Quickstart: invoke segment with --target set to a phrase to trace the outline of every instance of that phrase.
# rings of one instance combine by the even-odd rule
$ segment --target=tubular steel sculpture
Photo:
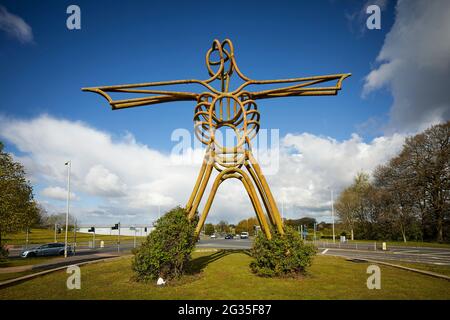
[[[351,74],[340,74],[276,80],[253,80],[244,75],[237,66],[232,42],[226,38],[222,43],[214,39],[212,46],[206,53],[206,64],[210,78],[206,80],[180,80],[98,87],[83,88],[83,90],[98,93],[107,99],[113,110],[176,101],[191,100],[197,102],[194,113],[194,131],[198,139],[207,146],[204,160],[193,190],[186,206],[189,218],[192,219],[196,213],[214,168],[219,172],[214,182],[196,229],[197,236],[205,221],[219,186],[225,179],[236,178],[242,182],[249,196],[260,225],[267,238],[271,239],[270,222],[280,234],[284,234],[282,221],[275,201],[260,167],[251,152],[251,139],[257,135],[260,127],[260,115],[255,101],[261,99],[294,96],[336,95],[341,88],[342,81]],[[236,144],[231,147],[221,145],[215,134],[217,129],[222,127],[232,128],[236,136]],[[209,90],[199,93],[177,91],[157,90],[152,87],[188,84],[198,84]],[[113,100],[109,93],[131,93],[145,95],[142,97],[129,99]],[[285,83],[286,86],[258,91],[247,91],[246,88],[252,85],[280,85]],[[234,90],[230,91],[230,80],[234,71],[243,82]],[[334,86],[323,87],[313,86],[327,81],[336,81]],[[217,80],[220,84],[220,90],[213,88],[212,83]],[[264,213],[258,193],[265,209]]]

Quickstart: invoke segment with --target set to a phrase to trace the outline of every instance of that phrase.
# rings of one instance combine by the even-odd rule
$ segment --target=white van
[[[247,232],[241,232],[240,237],[240,239],[248,239],[249,237],[249,233]]]

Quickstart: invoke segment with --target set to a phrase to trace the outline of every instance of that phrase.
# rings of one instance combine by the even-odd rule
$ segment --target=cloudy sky
[[[338,96],[273,99],[259,102],[262,129],[267,129],[270,150],[277,151],[262,164],[283,215],[289,218],[308,216],[330,221],[330,190],[338,194],[360,170],[369,172],[399,152],[406,136],[450,118],[450,32],[450,1],[375,1],[320,1],[309,4],[296,1],[248,2],[236,9],[238,1],[216,4],[207,2],[183,3],[130,1],[122,4],[103,1],[77,1],[81,11],[81,30],[68,30],[66,8],[73,3],[44,1],[38,2],[0,1],[0,139],[17,160],[23,163],[35,191],[35,196],[51,213],[64,212],[66,192],[66,160],[72,160],[71,191],[71,211],[83,224],[148,223],[157,218],[159,208],[163,211],[187,201],[199,169],[202,152],[192,136],[193,106],[191,102],[181,102],[112,112],[102,97],[80,91],[80,87],[191,78],[207,79],[204,56],[212,40],[229,38],[233,40],[237,62],[246,74],[255,79],[283,78],[351,72]],[[221,187],[207,221],[217,222],[222,219],[232,222],[253,215],[249,201],[238,181],[227,180]],[[366,29],[366,6],[377,3],[381,9],[381,30]],[[181,157],[173,151],[179,149],[181,135],[189,156]]]

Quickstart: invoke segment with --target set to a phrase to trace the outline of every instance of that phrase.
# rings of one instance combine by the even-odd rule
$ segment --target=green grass
[[[348,240],[348,243],[372,243],[372,244],[376,241],[379,246],[382,242],[386,242],[388,249],[390,245],[391,246],[397,246],[418,247],[426,247],[445,248],[450,248],[450,243],[425,242],[407,241],[409,242],[397,241],[388,241],[376,240],[378,241],[372,240],[353,240],[355,241]],[[339,241],[339,239],[336,240]]]
[[[446,265],[440,265],[420,263],[409,263],[401,261],[389,261],[389,263],[417,269],[422,270],[428,271],[448,276],[450,276],[450,266]]]
[[[195,253],[188,274],[181,279],[164,287],[158,287],[152,283],[137,283],[132,280],[131,258],[124,258],[119,260],[88,265],[81,268],[81,290],[68,290],[66,286],[67,274],[63,271],[40,277],[8,288],[0,289],[0,299],[450,299],[450,282],[432,277],[381,265],[381,290],[369,290],[366,286],[368,263],[356,263],[340,258],[328,256],[317,256],[307,275],[302,277],[277,279],[259,277],[251,273],[249,266],[251,258],[242,252],[219,251],[214,253]]]
[[[6,261],[0,262],[0,268],[15,267],[28,265],[44,263],[56,258],[61,258],[60,256],[56,256],[54,257],[45,257],[15,258],[10,258]]]
[[[0,282],[6,281],[7,280],[16,278],[27,275],[33,273],[33,271],[23,271],[25,272],[9,273],[0,273]],[[1,288],[0,290],[1,292]]]
[[[29,245],[36,244],[41,244],[45,243],[54,242],[54,229],[31,229],[31,231],[29,234]],[[20,232],[18,233],[5,235],[2,239],[2,244],[13,245],[24,245],[26,242],[26,232]],[[76,238],[77,242],[85,242],[92,241],[94,235],[87,233],[83,233],[77,232]],[[101,240],[109,242],[117,242],[117,235],[100,235],[96,234],[96,242]],[[61,232],[60,234],[56,234],[57,238],[57,242],[64,242],[65,238],[65,232]],[[73,243],[74,239],[74,234],[71,230],[68,233],[68,241]],[[123,240],[132,240],[135,238],[132,236],[121,236],[120,239]],[[137,236],[137,238],[145,238]]]

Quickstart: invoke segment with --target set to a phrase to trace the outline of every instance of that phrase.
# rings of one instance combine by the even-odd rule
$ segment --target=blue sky
[[[15,43],[7,35],[1,34],[1,55],[0,68],[7,77],[2,80],[2,112],[19,117],[32,117],[44,113],[75,120],[81,119],[99,128],[118,133],[131,130],[138,140],[164,150],[171,150],[167,141],[173,128],[192,126],[192,103],[186,102],[133,109],[119,112],[109,112],[102,98],[79,91],[82,86],[130,83],[189,78],[207,79],[204,56],[213,39],[231,39],[235,45],[237,60],[241,69],[253,78],[268,79],[351,72],[353,76],[345,81],[344,89],[338,97],[287,98],[260,103],[263,113],[263,126],[267,128],[280,128],[281,133],[305,131],[345,139],[370,117],[384,117],[389,107],[389,95],[382,94],[364,100],[360,98],[364,76],[368,73],[392,21],[392,9],[383,14],[383,26],[381,30],[368,31],[362,36],[357,32],[352,32],[346,14],[360,10],[358,2],[343,2],[317,1],[313,5],[302,1],[272,2],[230,2],[227,8],[218,2],[166,2],[138,1],[127,4],[111,1],[78,1],[82,14],[82,30],[70,32],[65,26],[67,1],[45,1],[39,4],[6,0],[3,4],[12,12],[21,16],[33,29],[34,43],[30,45]]]
[[[221,2],[201,1],[126,1],[42,1],[38,2],[16,1],[0,1],[0,5],[10,14],[19,17],[31,28],[32,40],[22,41],[0,26],[0,115],[4,124],[10,124],[0,137],[5,143],[6,149],[20,158],[33,174],[37,198],[48,204],[50,209],[62,207],[60,201],[40,195],[40,191],[48,187],[64,187],[63,179],[57,174],[51,178],[36,169],[42,159],[21,139],[19,129],[40,119],[76,125],[107,134],[113,143],[124,143],[130,136],[140,145],[163,154],[168,154],[175,144],[170,138],[174,128],[192,129],[193,103],[188,101],[122,110],[112,112],[103,97],[80,91],[81,87],[192,78],[207,79],[204,56],[213,39],[231,39],[234,44],[237,62],[241,70],[253,79],[285,78],[338,73],[353,73],[345,82],[339,96],[272,99],[260,102],[262,128],[280,130],[280,137],[293,136],[306,138],[306,134],[342,147],[348,140],[371,147],[377,138],[391,137],[395,133],[403,134],[401,128],[387,132],[384,128],[390,121],[394,101],[391,87],[369,83],[368,75],[380,68],[381,61],[376,61],[396,20],[396,1],[372,1],[382,7],[382,30],[365,30],[365,3],[358,1],[238,1]],[[90,220],[88,213],[102,207],[101,212],[118,210],[113,198],[97,193],[91,193],[80,186],[86,171],[77,173],[80,183],[78,207],[86,214],[83,220]],[[67,30],[66,25],[66,7],[76,3],[81,9],[81,30]],[[307,215],[309,211],[293,199],[285,199],[291,206],[292,215]],[[97,163],[120,180],[126,180],[125,172],[119,173],[102,163]],[[318,210],[327,216],[327,203],[323,201]],[[135,210],[129,216],[139,220],[143,211]],[[232,220],[245,214],[230,217],[223,213],[216,216]],[[362,98],[365,85],[369,87],[369,94]],[[173,201],[183,202],[183,193]],[[51,145],[41,141],[43,150]],[[68,156],[74,150],[65,150]],[[414,124],[413,131],[419,126]]]

